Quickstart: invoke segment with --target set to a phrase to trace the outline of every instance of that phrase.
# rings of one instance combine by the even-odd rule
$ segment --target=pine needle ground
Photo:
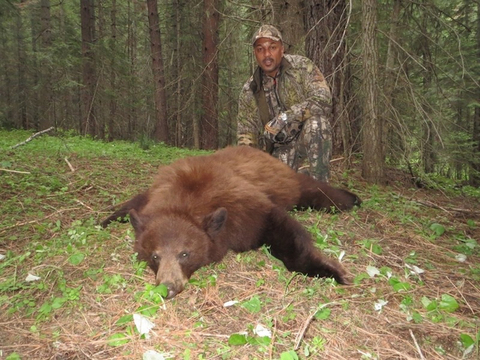
[[[0,226],[0,251],[5,257],[0,263],[0,359],[140,359],[150,349],[168,359],[473,359],[479,357],[480,323],[480,261],[478,240],[480,236],[479,198],[455,190],[419,189],[395,175],[388,186],[374,186],[364,183],[355,169],[348,172],[337,162],[331,184],[348,187],[364,199],[363,207],[350,212],[333,215],[309,211],[292,213],[310,230],[319,247],[330,256],[341,258],[351,277],[351,285],[339,286],[328,280],[310,278],[288,272],[279,261],[269,255],[267,249],[241,254],[230,253],[222,262],[199,270],[185,290],[174,299],[163,301],[153,291],[154,274],[136,261],[132,252],[133,234],[130,224],[114,224],[105,230],[96,226],[97,221],[108,215],[110,206],[125,200],[149,186],[159,164],[187,153],[173,154],[171,159],[160,159],[153,153],[138,157],[125,150],[110,154],[93,142],[45,137],[13,150],[8,149],[24,137],[24,133],[2,144],[2,168],[26,172],[1,171],[0,176],[0,200],[2,204],[2,222]],[[136,313],[145,315],[154,325],[147,337],[139,334],[131,316]],[[28,274],[40,277],[37,281],[26,282]],[[268,337],[258,335],[258,327],[267,330]],[[88,149],[95,146],[99,148],[92,155]]]

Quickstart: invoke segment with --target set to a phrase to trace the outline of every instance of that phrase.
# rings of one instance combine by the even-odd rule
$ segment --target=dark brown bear
[[[301,224],[286,213],[296,206],[300,208],[308,207],[330,211],[334,209],[345,210],[362,203],[357,196],[347,191],[334,188],[325,183],[320,183],[308,176],[296,173],[286,165],[264,152],[248,147],[230,147],[210,155],[185,158],[160,168],[153,185],[145,192],[133,198],[102,223],[105,228],[111,221],[118,220],[129,214],[136,236],[135,249],[140,260],[145,260],[155,273],[157,284],[166,284],[170,298],[181,292],[193,273],[202,266],[221,260],[229,250],[240,252],[256,249],[264,244],[268,245],[273,256],[281,260],[290,271],[296,271],[311,276],[332,277],[341,284],[346,282],[346,273],[340,263],[321,254],[314,245],[311,237]]]

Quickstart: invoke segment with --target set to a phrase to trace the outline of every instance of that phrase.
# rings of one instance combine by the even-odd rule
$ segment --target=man
[[[262,25],[252,39],[255,56],[258,66],[253,75],[243,87],[239,99],[237,138],[239,145],[246,145],[261,148],[288,165],[296,171],[307,173],[314,178],[321,181],[329,181],[329,163],[331,156],[331,128],[329,120],[331,113],[331,95],[330,90],[322,74],[312,61],[302,56],[284,54],[284,47],[281,33],[272,25]]]

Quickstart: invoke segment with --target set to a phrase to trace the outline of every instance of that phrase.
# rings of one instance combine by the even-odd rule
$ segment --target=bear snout
[[[166,298],[166,299],[170,299],[174,297],[184,289],[184,288],[182,285],[180,288],[174,284],[172,283],[163,283],[167,288],[168,292]]]
[[[167,263],[161,263],[161,264],[156,274],[156,284],[157,286],[161,284],[165,285],[167,287],[168,293],[166,298],[169,299],[175,297],[179,293],[183,291],[185,286],[189,279],[185,276],[181,267],[177,262],[171,262]]]

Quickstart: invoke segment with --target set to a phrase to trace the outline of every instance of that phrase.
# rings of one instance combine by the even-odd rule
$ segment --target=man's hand
[[[290,142],[296,138],[299,134],[302,128],[303,123],[293,119],[290,120],[288,114],[283,112],[276,117],[265,125],[265,129],[264,134],[265,138],[275,143],[285,144]]]

